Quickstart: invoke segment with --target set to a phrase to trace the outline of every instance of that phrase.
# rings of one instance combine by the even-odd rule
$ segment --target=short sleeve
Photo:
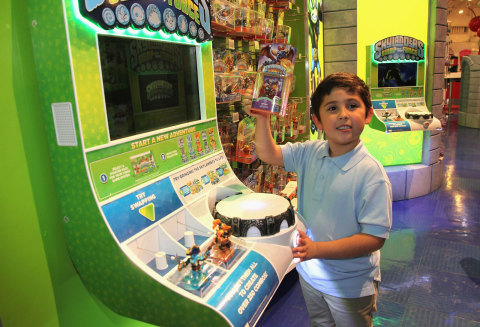
[[[383,238],[388,238],[392,223],[392,196],[391,185],[387,178],[367,186],[362,193],[361,205],[358,214],[358,223],[360,224],[361,232]]]
[[[294,144],[290,142],[287,143],[280,146],[282,153],[284,165],[284,170],[290,172],[296,172],[297,170],[297,165],[296,158],[298,158],[295,153],[298,149],[301,144],[301,143],[298,142]]]

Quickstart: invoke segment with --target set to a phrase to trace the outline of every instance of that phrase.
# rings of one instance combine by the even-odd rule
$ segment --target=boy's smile
[[[331,93],[326,96],[320,106],[319,112],[320,116],[320,120],[313,114],[313,120],[318,129],[324,131],[328,139],[330,150],[330,155],[334,157],[342,155],[354,149],[359,142],[359,138],[364,128],[365,124],[369,123],[373,114],[372,108],[366,108],[360,96],[355,93],[350,93],[343,89],[337,87],[332,89]]]

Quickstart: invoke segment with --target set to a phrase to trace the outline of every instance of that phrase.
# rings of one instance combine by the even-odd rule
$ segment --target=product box
[[[234,50],[226,49],[221,49],[219,48],[214,50],[213,56],[214,64],[214,73],[237,73],[237,65],[236,61],[237,59],[237,55]]]
[[[269,113],[270,114],[284,116],[286,111],[291,77],[267,73],[259,73],[257,76],[252,102],[251,110],[255,112]]]
[[[257,156],[255,152],[254,140],[255,122],[255,118],[250,116],[246,116],[243,120],[241,120],[238,126],[237,142],[236,147],[236,156],[235,160],[242,163],[249,164],[256,160]]]
[[[234,28],[235,24],[235,10],[236,6],[228,1],[216,0],[212,2],[212,22],[222,25],[228,28]]]
[[[253,24],[255,20],[256,16],[256,12],[252,10],[242,7],[237,7],[235,11],[235,31],[238,32],[246,34],[253,34],[254,32],[254,28]]]
[[[259,40],[271,40],[273,35],[274,23],[273,19],[257,16],[256,21],[255,19],[254,30],[255,38]]]
[[[286,25],[277,25],[274,42],[277,43],[289,44],[290,42],[291,27]]]
[[[222,103],[229,102],[240,101],[242,96],[241,92],[242,90],[243,80],[242,76],[238,75],[226,74],[215,74],[215,91],[216,103]]]

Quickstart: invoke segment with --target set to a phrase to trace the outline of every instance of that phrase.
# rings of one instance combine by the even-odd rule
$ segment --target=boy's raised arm
[[[256,119],[255,140],[255,144],[256,152],[260,159],[265,162],[273,165],[284,166],[283,157],[282,152],[279,145],[277,145],[273,139],[270,128],[270,115],[255,114]]]

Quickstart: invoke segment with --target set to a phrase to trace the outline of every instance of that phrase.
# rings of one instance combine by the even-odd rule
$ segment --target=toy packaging
[[[239,75],[215,74],[215,89],[216,103],[220,103],[237,101],[241,101],[241,93],[243,81],[243,77]]]
[[[290,42],[291,27],[286,25],[277,25],[276,30],[274,42],[277,43],[289,44]]]
[[[156,168],[155,160],[151,151],[150,151],[143,153],[130,157],[130,159],[134,173],[134,176],[137,177],[148,173]],[[115,181],[116,178],[112,179]],[[120,177],[117,178],[120,179]]]
[[[273,33],[274,23],[273,19],[267,18],[257,15],[257,16],[254,23],[254,30],[255,38],[259,40],[271,40],[272,38]]]
[[[232,116],[223,116],[218,122],[220,138],[223,149],[227,158],[233,158],[235,155],[235,151],[236,139],[238,131],[238,127],[236,123],[232,121]]]
[[[256,160],[257,156],[255,152],[254,140],[255,122],[255,118],[250,116],[246,116],[238,125],[238,130],[236,150],[236,160],[243,163],[251,163]]]
[[[227,1],[215,0],[212,4],[212,22],[222,25],[228,28],[234,28],[235,24],[235,6],[231,2]]]
[[[258,112],[267,112],[271,114],[283,116],[285,115],[287,106],[291,77],[274,74],[264,73],[258,73],[253,96],[251,110]]]
[[[249,70],[249,67],[252,59],[249,53],[241,52],[237,52],[236,55],[236,71],[239,73],[245,72]]]
[[[253,34],[254,30],[253,24],[252,24],[255,20],[256,16],[256,12],[247,8],[241,7],[237,7],[235,13],[235,31],[238,32],[249,34]]]
[[[214,54],[214,73],[235,73],[237,70],[236,60],[237,56],[235,52],[231,50],[227,49],[215,49]]]
[[[242,77],[242,84],[240,92],[243,96],[244,95],[248,93],[252,96],[255,85],[257,74],[258,73],[254,72],[244,71],[245,72],[240,72],[240,76]]]

